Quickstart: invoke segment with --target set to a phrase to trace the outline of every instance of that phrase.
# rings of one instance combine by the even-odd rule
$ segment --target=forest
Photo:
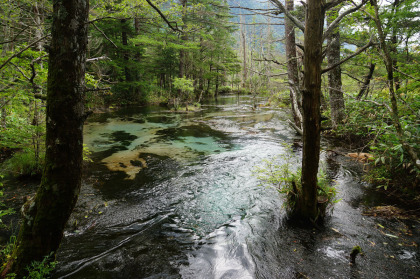
[[[377,278],[419,278],[420,204],[420,24],[418,0],[308,0],[304,1],[284,0],[58,0],[54,1],[0,0],[0,231],[1,259],[0,278]]]

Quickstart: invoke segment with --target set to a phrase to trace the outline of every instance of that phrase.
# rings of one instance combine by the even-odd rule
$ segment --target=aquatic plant
[[[300,196],[302,191],[301,180],[301,167],[293,168],[295,164],[294,155],[291,146],[283,142],[282,144],[286,151],[282,154],[269,159],[264,159],[262,166],[256,166],[253,172],[259,181],[261,186],[274,187],[278,192],[286,197],[284,206],[289,213],[293,213],[296,206],[297,201]],[[338,202],[337,197],[337,190],[329,181],[325,172],[322,167],[318,173],[317,191],[319,208],[318,218],[324,216],[327,209],[332,208],[332,205]]]

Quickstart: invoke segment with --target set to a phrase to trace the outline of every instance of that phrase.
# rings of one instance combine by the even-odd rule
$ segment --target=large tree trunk
[[[286,17],[285,20],[285,26],[286,48],[287,67],[288,73],[288,82],[290,87],[290,91],[291,107],[295,124],[300,128],[302,124],[301,105],[301,96],[299,88],[299,83],[297,62],[296,53],[295,32],[293,23],[290,19]],[[293,0],[286,0],[286,9],[293,12],[294,6]]]
[[[52,40],[49,61],[47,112],[46,156],[42,181],[35,197],[27,202],[22,209],[22,222],[15,249],[2,275],[13,272],[17,274],[19,279],[26,272],[25,268],[33,261],[40,261],[46,256],[57,251],[62,238],[65,225],[77,201],[81,183],[82,155],[84,111],[84,83],[87,37],[87,28],[89,1],[67,0],[55,0],[53,6]]]
[[[302,176],[301,180],[302,188],[302,192],[298,199],[296,208],[294,213],[302,220],[308,220],[315,221],[318,216],[317,199],[317,177],[320,153],[320,107],[321,85],[322,42],[324,17],[325,13],[322,6],[322,1],[316,0],[307,0],[307,9],[305,25],[304,42],[304,67],[303,112],[303,143]]]
[[[331,119],[332,123],[332,127],[335,128],[341,123],[344,117],[344,99],[342,91],[341,68],[339,65],[328,72],[328,82],[330,99]],[[340,35],[338,25],[333,31],[328,39],[329,47],[327,51],[328,67],[332,66],[340,61]],[[340,9],[339,7],[328,12],[328,19],[327,17],[328,24],[331,24],[337,16]]]

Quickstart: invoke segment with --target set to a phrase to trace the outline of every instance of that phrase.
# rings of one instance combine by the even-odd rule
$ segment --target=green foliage
[[[383,188],[387,190],[392,180],[392,171],[391,171],[384,165],[380,166],[377,166],[372,169],[366,174],[365,173],[364,179],[371,183],[375,184],[378,188]]]
[[[232,88],[229,86],[223,86],[219,88],[219,92],[222,94],[224,94],[232,92]]]
[[[272,95],[269,99],[270,104],[275,107],[283,108],[291,106],[290,105],[290,95],[288,91],[278,91],[278,92]]]
[[[51,253],[50,255],[45,257],[41,262],[37,261],[32,262],[26,269],[28,271],[28,275],[23,277],[23,279],[44,279],[49,278],[52,272],[57,264],[57,261],[51,261],[53,254]],[[16,244],[16,237],[12,236],[9,242],[0,252],[0,257],[4,266],[7,262],[10,257]],[[11,279],[16,279],[16,274],[8,274],[6,278]]]
[[[3,265],[0,269],[1,270],[3,270],[4,267],[7,262],[11,256],[16,244],[16,236],[11,236],[8,243],[5,244],[0,251],[0,258],[1,262]]]
[[[173,85],[174,89],[179,90],[180,90],[188,95],[189,94],[191,94],[194,90],[193,84],[193,80],[182,77],[184,78],[174,78],[173,83]]]
[[[346,100],[346,117],[344,121],[344,125],[340,125],[334,133],[340,137],[345,139],[349,139],[351,143],[356,142],[365,147],[365,152],[373,153],[374,159],[371,163],[373,165],[365,177],[366,180],[386,190],[392,183],[395,178],[406,176],[408,181],[409,180],[419,174],[418,170],[414,167],[410,157],[403,148],[400,138],[397,136],[394,124],[389,111],[385,106],[378,106],[377,103],[388,103],[388,92],[383,93],[382,91],[372,94],[373,102],[367,102],[350,99]],[[418,154],[420,153],[420,144],[418,140],[420,136],[420,130],[418,122],[418,111],[420,111],[420,99],[417,90],[409,91],[406,87],[399,90],[406,93],[400,93],[399,99],[404,101],[398,107],[400,116],[399,120],[404,134],[404,141],[408,144],[413,147]]]
[[[43,166],[43,155],[39,156],[39,158],[36,157],[34,150],[30,149],[26,149],[16,153],[9,159],[2,164],[3,170],[6,172],[11,174],[15,176],[33,176],[41,174]]]
[[[91,156],[92,152],[91,152],[86,144],[83,144],[83,161],[86,162],[93,162],[93,159],[92,161]]]
[[[294,159],[294,155],[290,145],[282,143],[285,148],[285,153],[270,159],[263,159],[263,166],[258,166],[253,170],[254,174],[260,182],[262,186],[273,187],[281,194],[285,195],[286,199],[285,206],[287,210],[293,210],[296,204],[296,202],[301,193],[301,168],[294,169],[294,167],[297,163]],[[328,180],[325,172],[321,169],[318,174],[318,196],[324,196],[327,200],[327,206],[339,202],[336,198],[337,190]]]
[[[54,270],[57,263],[56,261],[50,261],[53,256],[52,253],[50,256],[46,256],[41,262],[36,261],[32,263],[29,267],[26,268],[28,272],[28,276],[24,277],[26,279],[41,279],[48,278],[52,271]]]
[[[3,192],[2,190],[3,184],[4,183],[0,182],[0,228],[4,227],[5,225],[2,218],[7,215],[15,213],[14,212],[14,210],[10,208],[6,208],[4,203],[2,202]],[[2,175],[0,175],[0,179],[3,179],[4,176]]]

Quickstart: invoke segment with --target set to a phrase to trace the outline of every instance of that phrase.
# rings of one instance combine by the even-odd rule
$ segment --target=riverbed
[[[344,156],[329,157],[325,150],[330,148],[328,142],[323,141],[322,164],[331,182],[337,185],[339,199],[321,228],[307,229],[293,226],[285,222],[284,198],[272,187],[261,186],[253,172],[264,160],[286,153],[284,143],[292,144],[300,139],[285,121],[289,118],[289,110],[264,107],[265,99],[259,99],[256,110],[251,98],[240,96],[220,96],[218,100],[204,103],[199,111],[186,113],[175,113],[159,107],[133,107],[91,115],[85,126],[85,143],[92,152],[92,162],[86,166],[81,195],[57,256],[58,264],[54,278],[189,278],[194,279],[299,278],[420,278],[419,238],[420,222],[367,216],[362,213],[367,206],[379,205],[380,201],[361,178],[363,166]],[[355,245],[362,247],[363,253],[353,265],[349,264],[349,254]],[[301,151],[299,145],[293,147],[296,167],[300,163]]]

